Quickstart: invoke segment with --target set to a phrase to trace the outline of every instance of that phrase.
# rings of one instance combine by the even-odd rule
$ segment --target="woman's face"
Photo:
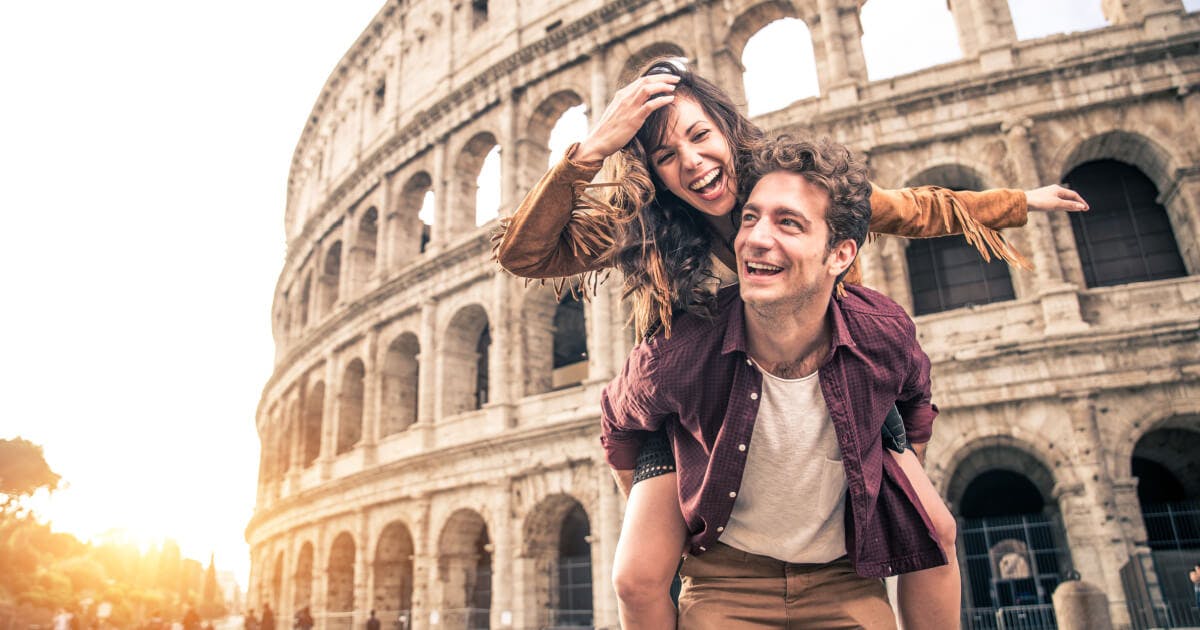
[[[675,100],[668,115],[667,129],[661,146],[651,152],[648,157],[650,167],[669,191],[700,212],[717,217],[728,215],[735,205],[735,179],[732,167],[732,154],[728,140],[700,105],[692,98],[684,96]]]

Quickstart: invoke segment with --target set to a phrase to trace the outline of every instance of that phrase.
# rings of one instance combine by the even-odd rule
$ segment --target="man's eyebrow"
[[[782,206],[777,209],[778,214],[794,219],[803,224],[805,228],[810,227],[812,223],[808,218],[801,213],[785,206]]]

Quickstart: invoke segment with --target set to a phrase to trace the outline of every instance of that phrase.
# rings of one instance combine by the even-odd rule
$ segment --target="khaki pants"
[[[896,625],[883,580],[858,577],[846,558],[826,564],[811,565],[786,563],[769,557],[746,553],[718,542],[712,549],[702,555],[686,557],[680,570],[683,587],[679,599],[678,629],[687,630],[730,630],[755,628],[895,630]]]

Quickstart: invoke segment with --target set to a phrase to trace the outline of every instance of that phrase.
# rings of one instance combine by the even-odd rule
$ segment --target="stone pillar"
[[[830,108],[845,107],[858,101],[857,87],[851,74],[847,43],[842,30],[841,10],[837,0],[818,0],[816,15],[805,20],[810,26],[815,24],[817,28],[810,28],[817,65],[818,78],[821,92]],[[861,49],[858,49],[858,59],[862,57]]]
[[[318,525],[314,542],[312,600],[312,611],[317,621],[316,630],[325,630],[328,626],[327,622],[328,604],[328,591],[329,581],[328,568],[329,560],[328,555],[330,543],[327,539],[328,535],[328,523],[323,521]]]
[[[594,468],[598,492],[598,508],[594,514],[595,521],[591,537],[592,557],[594,562],[593,579],[594,625],[598,627],[618,627],[617,600],[612,583],[613,560],[615,556],[616,545],[620,532],[624,507],[624,502],[607,466],[601,461]]]
[[[499,138],[501,167],[501,190],[499,216],[509,216],[514,212],[519,200],[525,193],[524,186],[518,183],[518,173],[520,166],[518,144],[517,102],[519,94],[509,91],[501,101]]]
[[[436,383],[437,357],[436,320],[438,308],[436,300],[430,299],[421,305],[419,336],[419,353],[416,358],[419,367],[417,389],[418,403],[416,423],[408,430],[421,432],[424,445],[428,446],[432,437],[433,426],[435,421],[436,399],[438,395]]]
[[[1108,599],[1102,590],[1091,583],[1075,580],[1061,583],[1056,589],[1052,598],[1057,622],[1059,630],[1112,630],[1113,626],[1109,611]]]
[[[368,551],[370,547],[369,542],[369,522],[367,512],[360,507],[356,512],[357,527],[354,575],[354,613],[351,630],[364,627],[368,612],[372,606],[371,602],[372,580]]]
[[[1145,21],[1148,32],[1154,26],[1165,18],[1178,18],[1186,12],[1182,0],[1102,0],[1101,5],[1103,16],[1113,25],[1133,24]]]
[[[450,204],[448,199],[449,185],[449,170],[447,162],[447,146],[449,139],[447,135],[434,142],[432,160],[432,185],[435,197],[434,202],[434,221],[432,225],[429,246],[426,253],[435,252],[443,247],[452,233],[449,226]]]
[[[382,362],[380,356],[378,327],[370,327],[367,332],[365,343],[364,362],[365,371],[363,389],[362,424],[362,434],[359,445],[364,449],[363,457],[365,466],[373,466],[376,461],[376,448],[380,434],[380,422],[382,415]]]
[[[336,438],[338,434],[337,417],[339,412],[338,403],[340,392],[341,380],[338,374],[336,357],[331,353],[325,357],[325,394],[323,402],[320,452],[318,458],[321,480],[328,480],[331,475],[332,461],[336,454]]]
[[[422,497],[413,505],[414,523],[413,592],[412,609],[412,630],[423,630],[430,627],[430,613],[438,609],[441,603],[432,600],[436,592],[434,588],[437,578],[436,537],[430,526],[431,511],[430,498]]]
[[[607,48],[599,46],[591,55],[589,62],[590,82],[590,90],[587,115],[590,127],[594,126],[599,120],[608,105],[609,93],[609,88],[606,76]]]
[[[285,547],[284,551],[285,565],[279,601],[275,603],[276,616],[277,620],[290,620],[294,618],[295,610],[294,606],[295,592],[295,578],[297,558],[297,550],[295,542],[296,537],[295,530],[290,530],[285,538]],[[286,627],[285,624],[278,627]]]
[[[986,72],[1012,67],[1013,62],[1011,49],[1016,40],[1016,36],[1007,0],[948,0],[948,4],[955,20],[959,36],[960,46],[966,58],[979,57],[981,68]]]
[[[514,298],[510,279],[506,272],[496,272],[492,278],[492,298],[491,319],[488,323],[491,337],[491,345],[488,358],[488,374],[489,406],[509,404],[515,400],[514,391],[514,383],[520,381],[519,376],[508,369],[511,356],[517,352],[511,332],[515,318],[511,313],[511,303]]]
[[[1097,423],[1094,396],[1091,391],[1063,395],[1062,408],[1069,417],[1072,434],[1070,445],[1072,468],[1070,475],[1077,480],[1075,484],[1054,489],[1059,500],[1063,523],[1075,569],[1083,578],[1095,582],[1109,597],[1111,618],[1119,625],[1128,625],[1129,619],[1120,571],[1130,557],[1130,543],[1121,526],[1110,474],[1106,462],[1106,452]]]
[[[1195,164],[1189,167],[1179,169],[1173,174],[1175,178],[1160,191],[1159,201],[1167,211],[1179,251],[1189,275],[1200,275],[1200,164]]]
[[[338,279],[337,277],[338,297],[332,307],[335,310],[339,310],[352,300],[358,289],[354,282],[353,265],[353,252],[357,237],[356,222],[360,218],[357,213],[347,213],[343,219],[341,229],[341,248]],[[331,314],[326,312],[326,316]]]
[[[894,301],[901,305],[911,315],[914,311],[913,297],[907,264],[906,250],[909,243],[906,239],[885,236],[880,238],[881,253],[879,257],[882,275],[885,279],[884,283],[880,285],[880,290],[885,293]]]
[[[612,326],[613,312],[613,301],[611,292],[604,286],[600,286],[594,295],[590,297],[589,307],[586,318],[588,362],[588,381],[608,381],[616,374],[612,356],[608,350],[614,343]],[[582,291],[589,291],[589,287],[583,287]]]
[[[495,481],[492,487],[493,499],[492,503],[494,518],[492,519],[490,533],[492,546],[492,571],[491,627],[502,628],[507,625],[511,626],[515,603],[513,599],[513,561],[519,550],[519,528],[512,518],[512,496],[507,479]],[[503,622],[508,619],[508,625]]]

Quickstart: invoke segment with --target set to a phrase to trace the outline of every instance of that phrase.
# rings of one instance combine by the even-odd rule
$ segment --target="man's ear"
[[[835,245],[827,257],[830,275],[838,277],[849,268],[856,258],[858,251],[858,245],[853,239],[844,239]]]

